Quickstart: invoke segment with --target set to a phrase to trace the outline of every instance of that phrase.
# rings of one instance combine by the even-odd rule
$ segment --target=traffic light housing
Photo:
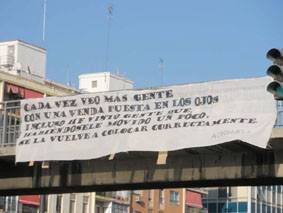
[[[267,71],[267,75],[271,76],[274,80],[274,81],[270,83],[267,87],[267,91],[272,93],[274,96],[276,100],[283,100],[283,48],[282,50],[273,48],[268,51],[266,57],[272,61],[273,61],[273,65],[268,68]]]

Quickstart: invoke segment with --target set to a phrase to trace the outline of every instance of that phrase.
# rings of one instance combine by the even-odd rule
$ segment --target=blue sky
[[[42,40],[43,0],[0,0],[0,41],[20,39],[46,48],[48,53],[47,62],[47,75],[49,79],[64,83],[68,82],[68,72],[73,85],[78,86],[78,74],[105,70],[107,30],[108,23],[107,8],[109,4],[113,4],[113,16],[111,22],[109,41],[109,70],[122,73],[135,82],[137,88],[157,86],[161,84],[161,74],[159,68],[159,61],[161,57],[164,61],[164,81],[166,85],[173,84],[259,76],[265,75],[266,68],[272,63],[265,58],[266,50],[275,47],[283,47],[283,29],[282,25],[283,15],[283,0],[205,0],[194,1],[188,0],[171,1],[161,0],[145,0],[141,1],[125,0],[81,0],[47,0],[47,16],[45,41]]]

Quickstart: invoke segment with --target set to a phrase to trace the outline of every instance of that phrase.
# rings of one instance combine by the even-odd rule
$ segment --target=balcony
[[[0,147],[8,147],[15,146],[16,142],[16,140],[19,136],[20,132],[20,101],[8,101],[6,102],[1,102],[0,105]]]
[[[130,193],[127,191],[117,191],[115,192],[96,192],[96,198],[98,201],[109,202],[114,202],[124,204],[129,204],[130,200]]]

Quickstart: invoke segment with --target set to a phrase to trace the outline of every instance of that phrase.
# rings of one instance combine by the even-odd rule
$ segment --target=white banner
[[[276,117],[276,105],[273,96],[266,91],[266,86],[270,79],[269,77],[248,79],[219,81],[175,86],[153,89],[119,91],[77,95],[73,96],[22,100],[21,105],[21,135],[17,141],[16,152],[16,162],[59,160],[90,159],[97,158],[111,154],[129,151],[167,151],[187,148],[208,146],[236,140],[240,140],[257,146],[265,148],[269,139]]]

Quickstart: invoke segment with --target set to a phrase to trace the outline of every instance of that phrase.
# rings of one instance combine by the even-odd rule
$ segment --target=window
[[[128,213],[129,209],[128,211],[128,206],[126,205],[115,203],[113,203],[112,208],[112,213]]]
[[[252,202],[251,207],[251,212],[256,212],[255,209],[256,211],[255,207],[255,204],[256,203]]]
[[[70,202],[69,211],[70,213],[74,213],[75,211],[75,194],[71,194]]]
[[[274,207],[272,207],[272,213],[276,213],[276,208]]]
[[[230,213],[234,212],[237,212],[237,203],[235,202],[231,202],[229,203],[228,204],[228,212],[232,212]]]
[[[16,198],[15,196],[8,196],[7,198],[6,196],[6,201],[8,205],[7,204],[8,210],[7,208],[8,212],[12,211],[11,212],[16,210],[16,201],[17,203]]]
[[[264,204],[262,204],[262,213],[266,213],[266,205]]]
[[[153,207],[153,190],[149,190],[148,193],[148,201],[149,205],[148,203],[150,209],[151,208]]]
[[[57,213],[61,213],[61,207],[62,199],[62,195],[57,195],[56,206],[56,211]]]
[[[282,189],[281,191],[281,186],[277,186],[278,193],[281,193]]]
[[[227,190],[229,193],[229,189],[226,187],[222,188],[219,188],[218,190],[218,194],[219,198],[226,198],[228,195]]]
[[[0,200],[0,209],[4,210],[5,204],[5,197],[2,197],[1,195]]]
[[[96,211],[94,212],[98,213],[105,212],[107,207],[104,207],[104,203],[99,201],[98,200],[95,204],[95,209]]]
[[[96,88],[97,86],[97,80],[95,80],[91,82],[91,84],[92,88]]]
[[[208,203],[205,201],[203,201],[203,208],[206,209],[208,208]]]
[[[261,213],[261,206],[260,202],[257,202],[257,213]]]
[[[217,211],[216,207],[216,203],[208,203],[208,212],[211,213],[216,213]]]
[[[159,193],[159,203],[162,204],[164,203],[164,190],[160,190]]]
[[[160,190],[159,193],[159,209],[162,210],[164,209],[164,190]]]
[[[277,194],[275,190],[273,191],[272,192],[272,203],[274,203],[275,205],[276,195]]]
[[[89,196],[85,196],[87,195],[83,196],[83,211],[81,212],[85,213],[88,213],[88,206],[89,200]]]
[[[154,191],[150,190],[148,192],[148,200],[151,201],[152,201],[153,197],[153,192]]]
[[[43,207],[43,212],[46,213],[48,209],[48,195],[40,195],[41,202],[40,206],[42,203]]]
[[[170,202],[178,203],[179,201],[179,192],[174,191],[170,191]]]
[[[247,212],[247,202],[239,202],[238,205],[238,209],[239,207],[238,211],[241,212]]]
[[[226,203],[218,203],[218,212],[222,212],[220,213],[225,212],[226,212]]]

